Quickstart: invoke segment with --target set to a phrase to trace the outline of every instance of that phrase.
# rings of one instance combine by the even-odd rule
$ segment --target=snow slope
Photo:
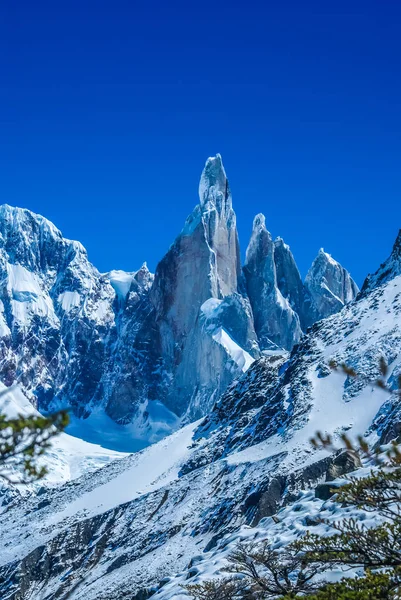
[[[99,445],[89,443],[65,433],[61,433],[52,440],[50,447],[41,461],[48,467],[48,474],[41,481],[30,487],[38,487],[63,483],[75,479],[100,468],[114,460],[122,458],[127,454],[104,449]],[[0,413],[5,415],[9,418],[14,418],[19,415],[26,416],[39,414],[18,387],[14,387],[5,395],[0,396]],[[0,383],[0,391],[7,389]]]

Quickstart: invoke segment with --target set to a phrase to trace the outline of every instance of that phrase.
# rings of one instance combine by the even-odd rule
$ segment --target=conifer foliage
[[[68,411],[60,411],[48,416],[36,415],[20,416],[9,418],[0,412],[0,478],[9,483],[28,483],[43,478],[47,472],[47,467],[38,465],[38,460],[49,448],[51,439],[66,427],[69,421]],[[0,392],[0,397],[8,394],[10,390],[6,389]]]

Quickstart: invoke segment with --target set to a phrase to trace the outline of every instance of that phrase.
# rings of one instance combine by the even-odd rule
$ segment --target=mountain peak
[[[346,304],[354,299],[359,291],[358,287],[351,277],[347,270],[322,248],[321,247],[305,278],[305,287],[310,295],[317,314],[313,315],[313,320],[324,318],[338,312]]]
[[[263,213],[259,213],[254,217],[253,224],[253,230],[260,229],[266,229],[265,218],[264,214]]]
[[[209,157],[206,162],[201,177],[199,185],[199,195],[201,209],[210,203],[217,208],[221,208],[226,203],[228,208],[231,208],[231,198],[226,173],[223,164],[221,154],[216,154],[216,157]]]
[[[334,267],[337,266],[341,267],[340,263],[333,258],[331,254],[325,251],[323,247],[321,247],[318,252],[313,264],[316,262],[319,263],[326,264],[328,263],[334,266]]]
[[[373,274],[367,276],[362,287],[361,293],[364,294],[396,277],[401,274],[401,229],[400,229],[393,246],[392,251],[388,259],[380,265],[379,269]]]
[[[400,229],[394,244],[392,252],[392,256],[395,258],[401,258],[401,229]]]

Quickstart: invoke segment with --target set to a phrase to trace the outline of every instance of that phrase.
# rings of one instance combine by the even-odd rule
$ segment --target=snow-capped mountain
[[[401,369],[401,269],[394,265],[394,252],[381,270],[391,268],[393,277],[368,289],[340,312],[315,324],[289,354],[282,352],[271,352],[253,361],[241,378],[230,385],[208,416],[183,428],[141,452],[114,462],[98,471],[56,488],[43,490],[40,495],[13,499],[0,532],[0,596],[11,600],[62,597],[68,593],[75,600],[111,600],[116,597],[141,599],[152,596],[157,600],[188,600],[188,594],[182,585],[218,574],[226,554],[238,539],[269,536],[279,545],[313,526],[313,516],[331,516],[332,508],[314,496],[314,488],[333,473],[345,474],[344,464],[324,450],[313,450],[309,441],[317,430],[338,436],[345,430],[350,437],[365,433],[371,442],[387,439],[400,424],[398,398],[370,383],[379,373],[379,357],[384,356],[389,365],[387,384],[394,389]],[[328,364],[333,360],[353,366],[361,376],[357,379],[332,371]],[[273,522],[270,517],[285,506]],[[355,460],[348,469],[358,468]]]
[[[74,416],[86,419],[87,429],[95,435],[106,432],[104,417],[125,427],[120,434],[132,438],[131,451],[159,439],[183,424],[208,413],[221,395],[265,350],[290,350],[310,324],[338,310],[355,296],[357,289],[347,272],[327,254],[320,253],[303,285],[290,248],[279,239],[273,243],[261,215],[256,217],[243,272],[241,266],[238,236],[230,189],[221,156],[207,159],[199,187],[199,203],[188,218],[182,231],[158,265],[154,277],[145,265],[133,272],[112,271],[103,275],[90,263],[82,244],[65,239],[57,228],[44,218],[27,210],[3,205],[0,210],[0,380],[6,385],[18,383],[31,402],[40,410],[52,410],[60,406],[71,406]]]

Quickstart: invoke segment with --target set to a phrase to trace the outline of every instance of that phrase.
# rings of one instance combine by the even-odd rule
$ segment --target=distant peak
[[[221,154],[216,154],[216,157],[209,157],[206,162],[201,177],[199,187],[199,194],[201,207],[205,205],[209,199],[215,200],[219,193],[224,198],[228,198],[229,195],[228,182],[225,170],[223,164]],[[209,193],[213,187],[213,194]]]
[[[226,178],[226,175],[221,155],[218,153],[213,157],[209,157],[206,161],[204,169],[203,174],[207,177],[212,181],[216,181],[220,178]]]
[[[394,258],[401,258],[401,229],[400,229],[396,239],[392,250],[392,254]]]
[[[332,255],[325,251],[324,248],[320,248],[318,252],[318,254],[315,260],[319,260],[319,262],[324,261],[324,262],[332,264],[334,266],[339,264],[332,256]]]
[[[259,213],[254,217],[253,224],[253,229],[265,229],[266,227],[265,221],[265,217],[263,213]]]
[[[146,260],[142,265],[140,269],[135,273],[134,277],[137,282],[142,285],[150,285],[153,281],[154,275],[149,271]]]
[[[25,223],[30,220],[34,221],[41,226],[49,230],[55,236],[61,238],[62,235],[58,228],[50,221],[41,215],[25,208],[15,207],[8,204],[2,204],[0,207],[0,219],[8,222],[11,218],[14,224]]]
[[[147,263],[145,260],[142,265],[138,271],[136,272],[135,277],[140,278],[147,277],[152,274],[151,273],[147,265]]]
[[[398,234],[393,246],[391,254],[385,262],[381,264],[378,270],[374,274],[370,275],[365,279],[361,292],[364,294],[381,285],[393,279],[401,274],[401,230],[399,230]]]
[[[221,153],[217,153],[214,157],[209,157],[206,161],[205,165],[205,169],[209,168],[222,169],[224,170]]]

